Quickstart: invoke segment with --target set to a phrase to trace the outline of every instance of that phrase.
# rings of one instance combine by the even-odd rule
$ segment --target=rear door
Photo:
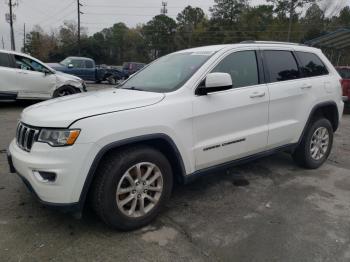
[[[85,63],[84,76],[86,80],[95,81],[96,79],[96,70],[94,62],[91,60],[86,60]]]
[[[310,82],[308,78],[302,78],[302,74],[299,68],[295,54],[292,49],[280,50],[268,49],[263,51],[264,64],[265,70],[265,76],[268,82],[268,87],[270,96],[269,115],[269,125],[268,148],[273,148],[297,142],[305,124],[304,120],[310,109],[313,99],[312,94],[310,91],[313,87],[314,83]]]
[[[0,52],[0,78],[1,82],[0,87],[0,99],[15,99],[19,90],[19,87],[17,83],[17,77],[16,70],[14,67],[11,55],[7,53],[3,52]]]

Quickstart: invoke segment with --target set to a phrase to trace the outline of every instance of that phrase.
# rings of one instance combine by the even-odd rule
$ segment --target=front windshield
[[[143,91],[165,93],[174,91],[181,87],[213,54],[213,52],[186,52],[182,53],[175,53],[163,57],[151,64],[124,83],[120,87],[124,89],[133,89]]]
[[[67,66],[72,63],[72,60],[69,58],[67,58],[65,59],[59,63],[65,66]]]

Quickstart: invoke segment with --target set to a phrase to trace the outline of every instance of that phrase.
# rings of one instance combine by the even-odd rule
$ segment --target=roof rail
[[[297,45],[304,46],[304,44],[288,42],[271,41],[258,41],[252,40],[249,40],[240,42],[242,44],[276,44],[293,45]]]

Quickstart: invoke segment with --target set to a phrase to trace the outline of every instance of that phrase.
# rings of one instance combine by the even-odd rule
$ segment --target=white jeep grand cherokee
[[[307,168],[317,168],[325,162],[332,148],[333,134],[337,129],[343,110],[340,76],[320,50],[295,44],[260,42],[248,42],[239,44],[203,47],[177,52],[158,59],[117,88],[60,98],[34,105],[24,110],[18,125],[16,137],[10,145],[8,158],[12,172],[16,171],[43,204],[81,212],[87,196],[91,197],[94,209],[104,222],[115,228],[126,230],[134,229],[148,224],[155,218],[170,196],[174,180],[187,182],[200,175],[280,151],[289,151],[297,163]]]
[[[0,50],[0,100],[33,99],[44,100],[52,98],[59,97],[86,91],[85,84],[83,80],[75,76],[55,71],[47,65],[40,61],[28,55],[12,51]]]

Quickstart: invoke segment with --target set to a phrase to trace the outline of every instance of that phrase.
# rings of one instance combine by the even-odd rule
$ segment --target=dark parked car
[[[107,81],[111,84],[116,84],[118,80],[126,79],[129,75],[119,70],[114,68],[102,67],[96,65],[94,60],[89,58],[81,57],[68,57],[59,63],[52,63],[48,65],[58,71],[77,76],[81,78],[86,81],[94,81],[98,83],[102,81]]]
[[[345,104],[349,106],[350,104],[350,67],[348,66],[340,66],[335,68],[337,69],[337,70],[340,75],[341,75],[342,79],[343,97]]]
[[[142,63],[132,62],[126,62],[124,63],[123,64],[123,72],[129,76],[135,73],[144,67],[147,64]]]

